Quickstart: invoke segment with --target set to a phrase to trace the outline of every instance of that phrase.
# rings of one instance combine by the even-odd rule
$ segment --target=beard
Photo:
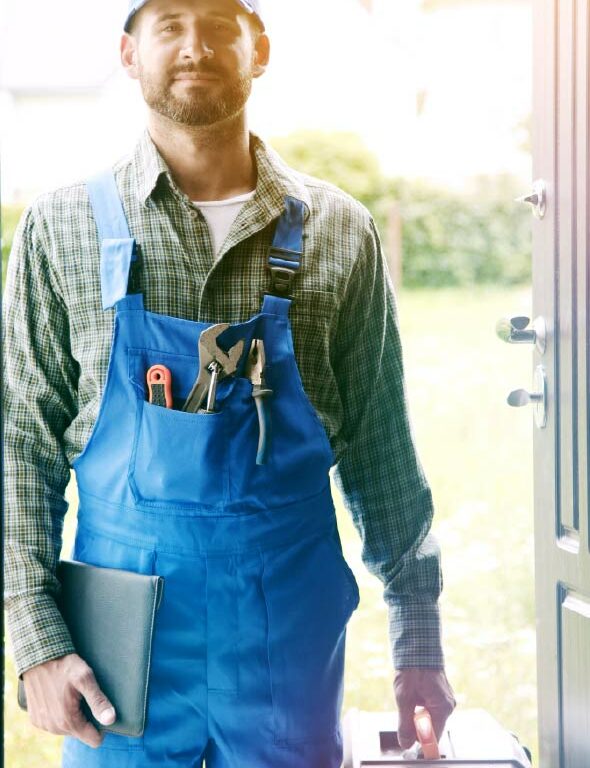
[[[146,71],[140,63],[139,68],[139,79],[144,99],[150,108],[173,121],[190,127],[209,126],[233,117],[242,112],[251,94],[253,77],[250,71],[233,74],[230,79],[216,67],[209,64],[202,64],[198,67],[178,69],[167,79],[163,77],[157,78]],[[221,90],[215,88],[215,94],[206,88],[197,87],[188,89],[183,97],[174,96],[171,88],[174,77],[183,72],[210,74],[220,77]]]

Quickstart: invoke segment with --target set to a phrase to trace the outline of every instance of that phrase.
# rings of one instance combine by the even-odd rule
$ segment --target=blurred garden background
[[[302,0],[295,18],[286,17],[285,5],[267,2],[274,57],[269,73],[257,86],[252,109],[252,125],[294,166],[333,182],[364,202],[379,225],[398,300],[410,408],[419,451],[432,487],[437,512],[433,529],[442,547],[445,584],[442,606],[447,672],[461,708],[483,707],[536,752],[535,640],[531,412],[506,406],[508,391],[531,383],[531,359],[526,348],[504,346],[495,336],[495,322],[504,315],[531,315],[531,234],[529,210],[514,200],[530,186],[531,0],[321,0]],[[84,177],[130,148],[142,125],[141,105],[131,85],[122,79],[116,64],[116,40],[125,1],[108,0],[84,22],[95,31],[91,39],[78,35],[69,39],[71,57],[49,54],[40,69],[37,48],[31,65],[7,35],[24,11],[15,0],[7,0],[3,18],[3,65],[0,106],[9,119],[2,121],[2,253],[3,279],[15,227],[23,208],[43,190]],[[379,584],[360,562],[360,542],[342,504],[337,505],[345,553],[361,587],[361,603],[349,626],[344,709],[393,710],[394,702],[386,611]],[[8,646],[6,665],[5,763],[12,768],[58,768],[60,739],[35,731],[16,707],[16,683]],[[80,11],[74,0],[60,0],[47,17],[59,36],[79,27]],[[68,552],[75,528],[76,492],[71,482],[64,552]],[[72,58],[83,42],[89,51],[72,67]],[[126,120],[112,119],[115,110],[123,109]]]

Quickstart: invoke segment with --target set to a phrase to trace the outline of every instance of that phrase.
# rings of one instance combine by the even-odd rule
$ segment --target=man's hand
[[[103,725],[111,725],[116,717],[114,708],[99,687],[92,670],[78,654],[68,654],[29,669],[23,675],[28,711],[33,725],[50,733],[73,736],[92,747],[99,747],[105,737],[86,718],[80,708],[81,699],[84,697],[94,717]]]
[[[398,740],[402,749],[407,749],[412,746],[417,739],[414,723],[414,711],[416,706],[424,706],[430,713],[437,738],[440,739],[443,733],[446,720],[455,708],[456,702],[452,689],[446,677],[444,670],[427,668],[407,668],[397,671],[394,683],[394,689],[399,713]]]

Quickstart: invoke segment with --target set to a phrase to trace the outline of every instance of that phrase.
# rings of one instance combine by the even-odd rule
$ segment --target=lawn
[[[509,390],[531,385],[531,348],[507,346],[495,338],[494,325],[500,316],[529,313],[531,300],[527,288],[477,289],[402,292],[399,303],[411,413],[420,454],[432,487],[437,511],[434,530],[442,546],[445,587],[442,602],[447,671],[461,707],[484,707],[536,752],[536,718],[532,472],[532,410],[508,408],[505,401]],[[341,503],[337,508],[346,556],[358,578],[362,601],[349,626],[344,710],[352,706],[374,710],[393,709],[392,672],[387,636],[387,619],[379,582],[368,574],[360,560],[359,540]],[[7,661],[5,757],[10,768],[53,768],[59,766],[59,739],[34,730],[15,706],[15,680],[11,661]],[[72,540],[75,507],[74,488],[70,486],[72,506],[68,514],[67,537]]]

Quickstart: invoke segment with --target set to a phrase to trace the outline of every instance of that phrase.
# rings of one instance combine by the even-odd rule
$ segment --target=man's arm
[[[98,685],[91,669],[76,653],[69,633],[55,602],[59,585],[55,573],[62,542],[63,521],[67,507],[64,494],[70,475],[69,463],[62,444],[63,435],[76,413],[77,366],[70,353],[68,316],[62,294],[43,239],[42,222],[37,220],[34,209],[29,209],[21,219],[10,258],[5,294],[3,327],[5,360],[4,393],[5,434],[5,570],[7,622],[14,650],[17,674],[24,676],[28,709],[33,725],[55,734],[71,734],[93,747],[98,747],[104,738],[85,717],[80,708],[80,699],[85,698],[94,716],[106,726],[115,720],[114,709]]]
[[[71,638],[55,603],[58,587],[55,570],[62,543],[63,518],[67,509],[64,492],[70,478],[70,468],[60,440],[75,414],[77,377],[75,362],[69,353],[69,326],[65,307],[54,271],[44,245],[42,223],[37,222],[34,208],[23,215],[15,236],[4,295],[4,328],[5,502],[6,610],[18,674],[46,661],[74,651]]]
[[[399,711],[398,737],[403,748],[409,747],[416,739],[413,718],[415,705],[426,705],[431,714],[437,737],[441,736],[445,722],[455,705],[454,695],[445,675],[438,600],[442,587],[439,547],[430,530],[433,513],[431,493],[416,452],[408,416],[395,298],[374,224],[371,219],[349,282],[341,309],[332,362],[337,379],[345,416],[343,436],[347,445],[336,466],[335,478],[361,538],[363,561],[371,572],[381,579],[389,612],[393,662],[397,672],[394,688]]]
[[[374,225],[371,220],[341,308],[333,363],[344,408],[346,448],[337,465],[335,477],[362,541],[364,563],[384,584],[384,597],[389,607],[393,660],[396,668],[419,667],[444,667],[437,602],[442,586],[438,544],[429,532],[433,514],[431,494],[416,452],[409,422],[404,385],[404,377],[395,299]]]

